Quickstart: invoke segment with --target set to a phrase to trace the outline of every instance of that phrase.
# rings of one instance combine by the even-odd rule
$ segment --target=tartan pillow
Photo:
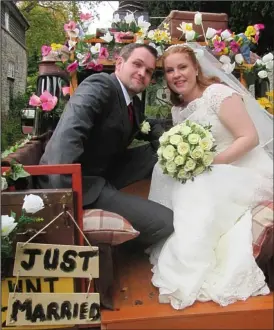
[[[104,243],[113,245],[117,245],[135,238],[141,233],[134,229],[130,223],[123,217],[115,213],[110,212],[99,209],[88,209],[84,210],[83,221],[83,226],[84,232],[87,237],[91,243]]]
[[[273,201],[264,201],[255,207],[252,211],[252,223],[253,245],[253,254],[256,259],[259,256],[261,251],[264,244],[271,241],[269,238],[273,233]],[[273,256],[273,250],[270,246],[270,252]]]

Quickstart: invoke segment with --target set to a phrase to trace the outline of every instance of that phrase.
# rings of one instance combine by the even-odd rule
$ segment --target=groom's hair
[[[158,55],[156,48],[155,50],[155,48],[151,46],[146,44],[130,43],[122,48],[119,55],[126,61],[127,61],[130,56],[135,49],[140,48],[144,48],[148,50],[155,58],[156,60]]]

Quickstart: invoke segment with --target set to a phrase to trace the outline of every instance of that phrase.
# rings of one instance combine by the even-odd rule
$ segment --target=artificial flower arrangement
[[[211,165],[213,161],[216,149],[210,126],[203,126],[197,123],[188,120],[173,127],[168,131],[163,133],[159,140],[160,146],[157,151],[159,164],[164,173],[183,183],[184,183],[188,180],[194,180],[195,177],[206,171],[211,170]]]
[[[42,198],[36,195],[31,194],[24,197],[24,202],[22,208],[22,212],[20,216],[17,216],[13,211],[10,215],[1,215],[1,259],[4,259],[13,257],[13,242],[16,236],[16,233],[27,224],[44,221],[44,219],[40,217],[34,217],[29,215],[36,213],[44,208],[44,204]]]
[[[15,187],[18,181],[26,178],[30,176],[30,174],[24,169],[23,165],[18,163],[13,160],[10,164],[10,168],[1,175],[1,191],[10,190],[15,190]],[[25,182],[24,184],[24,188],[26,186]]]
[[[267,92],[266,91],[266,96],[257,99],[258,103],[267,111],[272,115],[274,114],[274,90],[271,91]]]
[[[261,59],[257,59],[255,63],[251,66],[247,68],[245,68],[244,73],[245,79],[250,83],[248,84],[252,84],[255,82],[255,78],[256,79],[262,80],[268,78],[268,73],[272,71],[273,71],[274,66],[274,62],[273,61],[274,57],[272,53],[266,53]]]

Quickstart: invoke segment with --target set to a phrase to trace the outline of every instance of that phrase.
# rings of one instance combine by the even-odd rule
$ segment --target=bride
[[[189,180],[184,185],[163,173],[157,162],[152,177],[149,199],[162,204],[174,211],[174,232],[168,239],[149,248],[150,260],[153,266],[152,284],[159,288],[159,302],[170,303],[174,309],[182,309],[191,305],[196,301],[213,301],[224,306],[239,300],[244,300],[251,296],[269,294],[269,289],[265,282],[265,278],[261,270],[257,265],[252,252],[252,220],[251,209],[260,201],[273,198],[272,180],[273,176],[273,162],[269,152],[272,146],[272,121],[247,90],[231,75],[226,74],[220,69],[221,64],[218,60],[197,43],[186,44],[168,47],[163,56],[163,64],[166,80],[171,93],[173,124],[178,124],[188,119],[203,125],[211,124],[217,150],[212,171],[197,176],[193,182]]]

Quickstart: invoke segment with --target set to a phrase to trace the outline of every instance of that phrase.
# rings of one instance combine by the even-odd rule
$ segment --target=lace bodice
[[[222,151],[226,148],[233,142],[234,138],[224,125],[220,121],[218,115],[219,109],[220,111],[221,104],[226,98],[231,97],[234,93],[238,94],[237,92],[229,87],[222,84],[213,84],[206,88],[202,96],[196,99],[191,102],[184,108],[176,106],[172,107],[172,116],[174,125],[181,123],[187,119],[191,120],[204,125],[208,124],[212,124],[212,133],[216,141],[218,152]]]

